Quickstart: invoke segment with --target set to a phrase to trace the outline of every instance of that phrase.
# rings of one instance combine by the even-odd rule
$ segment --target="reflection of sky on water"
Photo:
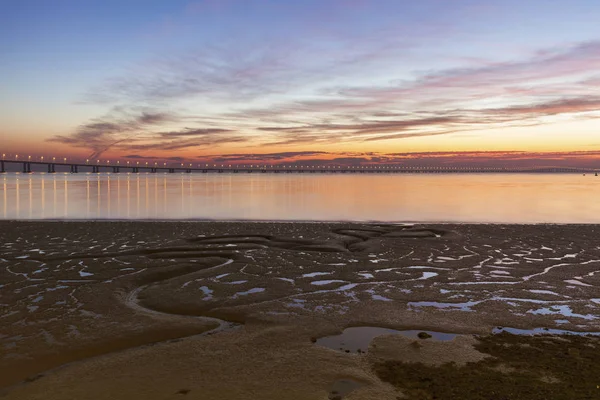
[[[600,202],[593,200],[600,197],[600,178],[569,174],[502,174],[398,175],[226,174],[60,174],[21,174],[10,173],[0,176],[2,219],[71,218],[76,219],[222,219],[291,220],[434,221],[485,222],[600,222]]]

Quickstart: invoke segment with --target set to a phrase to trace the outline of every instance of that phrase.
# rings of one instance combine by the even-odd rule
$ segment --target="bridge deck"
[[[560,167],[533,167],[523,168],[501,167],[436,167],[382,166],[287,166],[280,165],[256,166],[252,165],[248,166],[233,165],[229,166],[209,166],[199,167],[187,166],[152,165],[110,164],[64,163],[22,160],[0,160],[0,173],[6,172],[6,164],[19,164],[23,173],[32,173],[31,165],[42,165],[47,166],[47,173],[55,173],[57,167],[68,168],[71,173],[86,172],[98,173],[103,172],[110,172],[114,173],[125,172],[137,173],[141,172],[190,173],[194,172],[207,173],[223,173],[227,172],[236,173],[244,172],[249,173],[257,172],[262,173],[530,173],[534,172],[541,173],[600,173],[600,168]]]

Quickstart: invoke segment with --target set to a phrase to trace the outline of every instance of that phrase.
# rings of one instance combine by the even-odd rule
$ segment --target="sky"
[[[600,3],[596,0],[489,0],[302,0],[0,0],[0,151],[7,159],[17,154],[85,160],[126,160],[285,164],[505,165],[600,166]]]

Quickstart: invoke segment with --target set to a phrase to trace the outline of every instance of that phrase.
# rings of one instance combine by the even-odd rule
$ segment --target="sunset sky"
[[[600,166],[600,3],[596,0],[419,0],[196,0],[1,0],[0,5],[0,151],[10,158],[15,154],[92,159],[182,160],[233,163],[284,163],[299,162],[353,164],[388,163],[519,165]]]

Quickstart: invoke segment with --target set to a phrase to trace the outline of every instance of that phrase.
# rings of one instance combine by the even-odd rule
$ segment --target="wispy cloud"
[[[391,56],[397,61],[401,51],[391,50],[397,42],[387,40],[371,49],[366,45],[375,41],[373,37],[364,38],[349,52],[348,42],[327,54],[324,49],[301,43],[296,47],[277,41],[262,44],[241,55],[224,48],[208,48],[178,57],[170,57],[157,61],[148,68],[149,72],[117,78],[102,90],[90,93],[96,100],[117,101],[124,106],[115,107],[105,116],[85,122],[69,135],[56,136],[50,140],[90,150],[92,159],[111,149],[127,152],[179,151],[233,145],[267,149],[271,146],[304,146],[318,151],[320,145],[343,142],[372,142],[429,137],[513,126],[529,127],[549,122],[547,118],[568,114],[580,114],[582,118],[595,118],[594,111],[600,111],[600,96],[596,95],[600,79],[597,74],[600,64],[600,42],[586,42],[562,48],[541,49],[520,60],[500,62],[475,62],[469,66],[416,72],[376,85],[356,85],[350,76],[371,67],[385,64]],[[190,110],[174,113],[172,105],[190,98],[209,104],[218,103],[219,107],[207,107],[206,111]],[[315,63],[315,55],[326,55]],[[410,49],[413,43],[399,49]]]
[[[318,156],[329,154],[329,153],[321,151],[300,151],[296,152],[263,153],[253,154],[226,154],[214,156],[207,156],[211,161],[223,163],[228,162],[250,162],[254,161],[265,162],[277,162],[302,158]]]
[[[207,136],[224,133],[230,133],[233,131],[229,129],[215,128],[198,128],[194,129],[190,128],[185,129],[180,131],[160,132],[159,135],[164,138],[175,138],[186,137],[203,136]]]
[[[143,111],[134,116],[131,111],[126,111],[120,107],[116,107],[103,117],[95,119],[78,127],[76,131],[70,135],[59,135],[51,138],[50,141],[58,142],[81,148],[91,149],[93,151],[87,158],[95,158],[116,145],[126,142],[144,133],[150,126],[159,125],[172,121],[174,116],[161,112],[155,112]]]
[[[185,118],[173,113],[161,112],[140,111],[123,107],[116,107],[102,117],[81,125],[72,135],[57,135],[48,140],[82,148],[89,149],[93,152],[86,157],[91,158],[97,158],[107,151],[114,150],[134,151],[143,150],[176,150],[229,143],[237,143],[247,141],[247,137],[237,135],[232,130],[220,128],[185,128],[178,130],[164,131],[160,130],[165,124],[182,122]]]

